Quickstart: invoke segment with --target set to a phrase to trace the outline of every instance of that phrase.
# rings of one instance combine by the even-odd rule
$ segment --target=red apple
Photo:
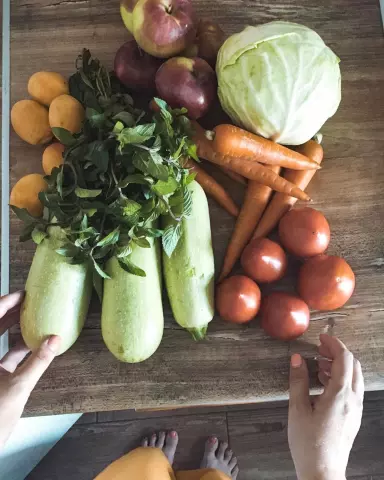
[[[192,58],[197,56],[206,60],[215,69],[218,51],[226,39],[226,35],[219,25],[219,24],[210,20],[200,19],[198,23],[196,36],[193,43],[192,42],[181,55]]]
[[[124,23],[127,29],[132,33],[133,31],[133,10],[136,5],[138,1],[139,0],[121,0],[120,5],[120,12]]]
[[[190,0],[139,0],[133,12],[133,33],[138,44],[144,51],[154,56],[162,58],[167,58],[175,55],[179,53],[192,43],[196,33],[194,12]]]
[[[171,107],[176,108],[184,107],[188,109],[188,116],[193,119],[197,119],[205,115],[215,99],[217,84],[216,76],[214,71],[206,61],[200,58],[175,57],[166,61],[159,69],[156,75],[156,86],[159,96],[167,102]]]
[[[153,92],[155,89],[155,75],[162,62],[162,60],[151,56],[140,49],[133,37],[131,39],[120,47],[116,54],[114,64],[114,69],[117,77],[125,86],[134,90],[147,90]]]

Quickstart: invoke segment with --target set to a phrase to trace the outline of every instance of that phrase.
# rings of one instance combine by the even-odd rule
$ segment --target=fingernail
[[[209,442],[212,444],[216,444],[217,440],[217,438],[215,437],[210,437]]]
[[[58,351],[60,346],[61,340],[61,338],[60,337],[56,335],[52,335],[47,340],[46,339],[44,343],[55,355]]]
[[[302,358],[300,354],[299,354],[296,353],[291,356],[291,364],[292,368],[299,368],[302,364]]]
[[[170,434],[171,437],[174,438],[177,436],[177,432],[175,431],[171,431]]]

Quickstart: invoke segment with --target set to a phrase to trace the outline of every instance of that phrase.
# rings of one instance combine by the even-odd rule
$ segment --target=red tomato
[[[312,257],[324,253],[329,244],[330,238],[330,228],[326,219],[322,213],[310,207],[305,207],[291,210],[280,219],[279,228],[279,234],[282,245],[291,253],[300,257]]]
[[[216,295],[216,305],[220,315],[224,320],[239,324],[248,322],[256,316],[260,307],[261,294],[258,285],[252,280],[245,276],[237,275],[228,278],[218,285]]]
[[[266,283],[277,281],[283,277],[287,268],[287,257],[280,245],[266,238],[256,238],[250,242],[244,250],[241,259],[241,264],[245,273],[257,282]]]
[[[284,292],[274,292],[264,298],[261,310],[261,326],[268,335],[285,341],[294,339],[300,336],[308,329],[310,318],[309,308],[305,302],[298,297]]]
[[[298,290],[299,294],[308,304],[311,308],[319,310],[333,310],[341,307],[350,299],[355,287],[355,276],[351,268],[345,260],[336,256],[321,255],[317,257],[310,259],[302,266],[299,275]]]

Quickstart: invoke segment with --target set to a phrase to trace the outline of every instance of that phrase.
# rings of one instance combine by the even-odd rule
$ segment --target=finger
[[[325,387],[328,385],[330,378],[330,377],[327,373],[320,371],[318,374],[318,378],[321,384]]]
[[[301,411],[309,411],[311,408],[309,393],[309,377],[306,363],[298,353],[291,356],[290,379],[289,407]]]
[[[0,297],[0,318],[4,317],[5,316],[7,312],[20,305],[21,304],[24,297],[24,291],[19,291],[11,294]]]
[[[361,400],[362,402],[364,395],[364,379],[360,362],[356,359],[354,359],[353,379],[352,384],[352,388],[353,390]]]
[[[322,344],[320,344],[318,348],[319,354],[326,358],[331,358],[331,353],[329,349],[326,345]]]
[[[335,394],[341,390],[352,386],[353,368],[353,355],[338,338],[323,334],[319,336],[321,341],[328,348],[332,359],[331,378],[328,384],[331,394]]]
[[[31,350],[23,343],[19,343],[19,344],[10,349],[0,362],[0,366],[4,369],[11,373],[13,373],[21,362],[23,361],[26,356]]]
[[[40,348],[34,352],[32,354],[26,362],[16,372],[17,379],[23,383],[30,392],[33,389],[40,378],[54,359],[59,349],[61,341],[60,336],[53,335],[44,341]]]

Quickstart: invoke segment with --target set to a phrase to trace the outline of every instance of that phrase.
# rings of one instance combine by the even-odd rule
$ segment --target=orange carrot
[[[236,223],[233,233],[227,248],[221,273],[219,278],[219,282],[228,276],[236,262],[242,254],[243,250],[251,238],[252,234],[266,207],[271,196],[272,192],[271,188],[254,181],[250,181],[247,188],[245,198],[238,217]],[[277,165],[270,168],[278,174],[281,169]]]
[[[232,171],[225,167],[220,167],[221,170],[230,178],[238,183],[239,183],[243,185],[247,185],[248,182],[247,181],[244,177]]]
[[[310,197],[296,186],[274,172],[270,169],[256,162],[221,154],[214,150],[211,141],[206,138],[204,130],[194,121],[193,126],[195,131],[192,138],[197,146],[197,154],[202,158],[220,166],[224,166],[250,180],[254,180],[275,190],[305,201],[310,201]]]
[[[196,180],[201,186],[208,195],[215,199],[217,203],[223,207],[227,212],[233,216],[237,217],[239,213],[239,209],[231,197],[219,183],[212,177],[201,167],[197,163],[191,159],[188,159],[185,163],[186,167],[197,173]]]
[[[270,165],[276,165],[287,168],[297,170],[320,169],[318,164],[300,153],[278,144],[274,142],[232,125],[226,124],[215,126],[213,133],[213,147],[216,152],[233,157],[237,157]]]
[[[258,238],[267,236],[277,225],[284,214],[296,203],[297,199],[291,196],[285,195],[281,193],[275,193],[262,218],[254,233],[253,238]],[[312,170],[306,171],[301,171],[287,170],[284,176],[285,178],[296,185],[303,190],[306,188],[313,177],[316,171]],[[317,163],[320,164],[323,158],[323,148],[319,144],[312,140],[311,140],[296,148],[297,151],[307,156]]]

